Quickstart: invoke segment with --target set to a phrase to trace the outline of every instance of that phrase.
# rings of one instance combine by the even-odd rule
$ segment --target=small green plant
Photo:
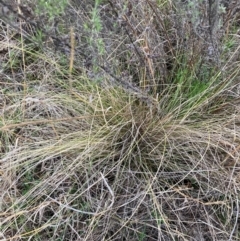
[[[43,44],[43,41],[45,36],[43,32],[43,31],[38,29],[34,35],[32,36],[31,37],[32,42],[39,47],[42,48]]]
[[[19,55],[20,55],[19,51],[16,49],[11,49],[13,50],[9,51],[9,60],[7,64],[6,62],[6,66],[3,66],[7,68],[10,67],[12,69],[14,69],[19,68],[21,61],[21,59]]]
[[[145,230],[138,233],[138,241],[144,241],[146,237],[146,235]]]
[[[99,55],[103,55],[105,52],[105,47],[103,39],[100,37],[100,33],[102,30],[102,24],[99,12],[99,8],[102,1],[100,0],[95,0],[95,3],[90,15],[90,23],[85,23],[84,26],[85,30],[90,33],[90,37],[87,40],[90,45],[93,49],[97,48],[97,54]]]
[[[22,179],[22,195],[24,195],[28,193],[35,185],[36,183],[34,177],[34,175],[31,170],[27,170],[24,174],[23,178]]]
[[[171,101],[169,107],[175,108],[176,106],[181,105],[185,102],[186,103],[190,103],[184,107],[191,108],[191,106],[195,104],[195,101],[191,101],[191,99],[194,100],[201,98],[201,96],[204,92],[209,86],[211,82],[210,79],[204,79],[203,76],[197,76],[195,72],[195,70],[198,66],[199,65],[193,66],[188,66],[186,58],[186,56],[180,57],[179,55],[179,62],[182,65],[178,65],[173,71],[172,84],[170,88],[171,97]],[[207,72],[208,71],[201,70],[201,75],[205,74],[206,76]]]
[[[49,20],[51,21],[56,17],[57,17],[63,13],[67,5],[68,1],[66,0],[39,0],[37,3],[36,10],[36,12],[39,16],[40,15],[43,13],[48,15],[49,16]]]

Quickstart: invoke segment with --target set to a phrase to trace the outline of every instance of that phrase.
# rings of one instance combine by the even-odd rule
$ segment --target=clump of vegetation
[[[64,1],[26,1],[15,10],[0,0],[1,8],[8,8],[18,20],[15,24],[5,16],[1,23],[1,42],[0,57],[2,65],[0,103],[0,234],[1,240],[182,240],[240,240],[239,219],[240,177],[240,157],[239,60],[239,44],[237,3],[221,1],[213,5],[213,1],[202,0],[193,6],[196,1],[124,1],[120,0]],[[31,17],[26,17],[26,7],[32,7]]]

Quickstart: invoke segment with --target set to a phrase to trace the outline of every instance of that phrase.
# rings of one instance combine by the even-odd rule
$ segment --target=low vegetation
[[[240,71],[239,28],[240,24],[239,5],[236,1],[191,0],[187,1],[153,0],[58,0],[36,1],[0,1],[1,14],[0,39],[0,191],[0,240],[40,241],[44,240],[61,241],[73,240],[98,241],[128,240],[149,241],[159,240],[210,241],[240,240],[239,212],[240,202]]]

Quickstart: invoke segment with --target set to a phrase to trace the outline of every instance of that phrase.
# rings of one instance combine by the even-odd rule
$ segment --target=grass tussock
[[[239,43],[237,5],[234,1],[220,1],[219,6],[211,5],[212,1],[202,1],[194,6],[183,1],[110,1],[59,1],[57,5],[44,5],[44,1],[36,2],[36,6],[26,0],[19,10],[8,9],[19,20],[15,26],[8,14],[2,16],[0,34],[1,87],[0,100],[0,240],[95,240],[187,240],[191,241],[210,240],[240,240],[239,218],[240,180],[240,130]],[[31,17],[26,17],[26,6],[31,7]],[[1,7],[8,7],[0,1]]]

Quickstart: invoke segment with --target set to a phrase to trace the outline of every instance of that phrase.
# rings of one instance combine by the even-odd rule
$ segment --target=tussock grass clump
[[[231,38],[223,38],[224,34],[217,36],[217,54],[209,56],[205,44],[211,45],[211,36],[198,35],[196,16],[203,17],[193,12],[189,19],[194,19],[193,26],[177,13],[177,7],[169,1],[129,1],[128,5],[120,1],[93,1],[84,5],[85,1],[71,1],[65,9],[65,0],[60,10],[70,14],[65,23],[84,33],[81,37],[71,29],[69,43],[60,43],[68,28],[51,11],[48,29],[42,29],[43,36],[48,33],[51,38],[38,39],[43,45],[36,47],[36,38],[19,38],[18,33],[10,45],[3,39],[8,47],[1,52],[10,64],[3,68],[1,85],[0,140],[1,148],[0,157],[0,238],[4,240],[239,240],[239,193],[240,188],[239,159],[240,151],[239,72],[237,39],[234,27],[222,26],[222,30],[231,32]],[[59,23],[57,31],[53,31],[52,24],[55,20]],[[158,57],[147,52],[154,47]],[[14,62],[11,56],[15,56],[18,61]],[[151,31],[144,29],[148,24]],[[182,33],[188,29],[186,36]]]

